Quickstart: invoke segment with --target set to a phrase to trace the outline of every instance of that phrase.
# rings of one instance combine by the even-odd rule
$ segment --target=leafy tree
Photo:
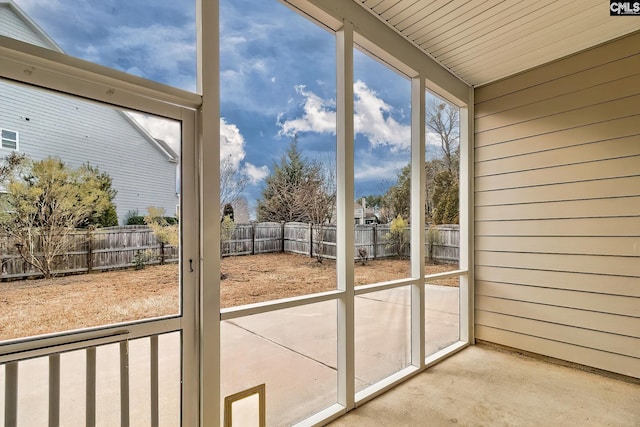
[[[148,207],[148,214],[144,219],[147,226],[151,229],[160,245],[160,264],[164,266],[166,257],[165,254],[165,249],[167,245],[174,246],[179,246],[179,224],[176,222],[172,224],[168,220],[164,215],[165,211],[164,208],[154,207]]]
[[[437,157],[425,162],[425,178],[426,182],[425,197],[425,222],[433,221],[437,223],[458,223],[459,158],[460,154],[459,139],[459,111],[456,107],[434,97],[430,97],[426,111],[426,125],[431,135],[435,135],[439,142],[439,153]],[[410,165],[406,165],[399,174],[396,183],[390,187],[384,197],[383,206],[394,217],[399,214],[406,218],[410,215]]]
[[[437,224],[457,224],[459,221],[459,198],[458,181],[447,169],[438,173],[434,178],[434,183],[433,202],[434,206],[433,213],[433,221]]]
[[[294,136],[286,152],[281,158],[279,164],[274,164],[271,174],[265,179],[266,185],[262,192],[262,198],[258,201],[257,210],[257,221],[313,222],[322,223],[332,215],[331,194],[327,194],[325,180],[321,163],[307,160],[298,149],[297,138]]]
[[[112,178],[105,172],[99,172],[98,168],[92,166],[87,164],[82,168],[86,168],[87,172],[95,175],[101,189],[109,198],[109,206],[101,212],[93,212],[86,222],[80,226],[87,227],[91,226],[98,227],[103,227],[118,226],[118,219],[116,207],[113,201],[118,191],[112,188]]]
[[[232,216],[230,215],[226,215],[221,219],[220,231],[221,257],[224,252],[230,253],[230,241],[232,238],[235,231],[236,226]]]
[[[433,195],[434,197],[434,179],[437,174],[445,169],[444,164],[441,159],[435,159],[425,162],[425,222],[427,223],[431,221],[433,216],[434,206]]]
[[[396,253],[398,257],[402,258],[405,254],[405,250],[410,240],[408,223],[400,214],[390,223],[390,231],[385,235],[386,245],[388,248],[392,248]]]
[[[2,157],[2,162],[0,165],[0,181],[3,185],[10,179],[16,176],[14,175],[20,171],[27,161],[26,155],[22,154],[17,154],[16,152],[12,152],[3,158]]]
[[[0,224],[23,260],[41,272],[46,278],[50,278],[60,257],[71,248],[73,241],[72,234],[76,228],[96,221],[112,204],[112,194],[105,190],[105,177],[94,168],[86,166],[75,169],[71,169],[58,159],[48,158],[37,162],[23,157],[19,162],[15,157],[5,157],[2,169],[6,193],[4,210],[0,215]]]
[[[410,184],[411,172],[410,165],[407,166],[403,167],[398,176],[396,183],[390,187],[386,194],[384,196],[384,204],[388,212],[388,217],[395,218],[399,215],[406,218],[410,216],[411,188]]]

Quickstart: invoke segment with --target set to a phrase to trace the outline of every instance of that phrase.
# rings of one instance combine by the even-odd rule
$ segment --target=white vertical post
[[[198,201],[199,194],[198,187],[199,172],[196,150],[196,112],[183,110],[182,128],[181,187],[180,201],[181,205],[181,256],[180,271],[182,312],[183,320],[180,344],[180,350],[182,354],[182,384],[181,409],[182,425],[198,425],[199,411],[200,377],[199,324],[198,315],[199,311],[200,275],[200,226],[199,221],[200,215]]]
[[[219,217],[220,213],[219,191],[220,175],[219,167],[220,163],[219,139],[220,135],[219,82],[219,5],[217,0],[198,0],[198,88],[203,96],[203,102],[198,119],[198,153],[200,177],[200,242],[201,246],[199,311],[200,387],[199,411],[200,415],[199,426],[218,426],[221,420],[220,369],[220,225]]]
[[[60,390],[60,354],[54,354],[49,356],[49,382],[48,386],[49,390],[48,417],[48,427],[55,427],[59,426]]]
[[[353,112],[353,25],[349,22],[345,22],[343,27],[336,33],[337,47],[337,131],[337,240],[337,288],[345,292],[338,300],[338,402],[348,410],[352,409],[355,404],[354,328],[354,237],[355,233],[354,216],[354,135]]]
[[[468,275],[460,277],[460,340],[465,342],[474,343],[474,264],[473,260],[474,246],[474,161],[474,89],[469,87],[468,105],[460,109],[460,181],[459,189],[460,193],[459,210],[460,225],[459,268],[468,271]]]
[[[412,365],[421,369],[425,366],[425,294],[424,277],[425,243],[425,130],[425,80],[422,75],[412,78],[411,85],[411,219],[411,276],[416,280],[411,287],[411,361]]]
[[[88,427],[94,427],[96,423],[96,347],[91,347],[86,349],[86,390],[85,395],[86,403],[86,416],[85,425]]]
[[[128,341],[124,340],[119,343],[120,355],[120,400],[121,420],[120,427],[129,427],[130,420],[129,413],[130,406],[129,391],[129,368],[128,345]]]
[[[4,406],[4,427],[13,427],[17,425],[18,383],[18,362],[13,362],[5,365],[5,375]]]

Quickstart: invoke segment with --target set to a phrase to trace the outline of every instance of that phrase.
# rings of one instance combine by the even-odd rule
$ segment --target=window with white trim
[[[18,150],[18,132],[5,129],[1,129],[1,144],[2,148],[14,150]]]

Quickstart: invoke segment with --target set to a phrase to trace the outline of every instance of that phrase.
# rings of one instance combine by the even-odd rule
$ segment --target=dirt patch
[[[172,264],[161,266],[149,266],[142,270],[128,270],[62,277],[50,279],[26,280],[0,283],[0,341],[10,339],[176,314],[179,310],[178,265]],[[300,255],[278,253],[224,258],[221,267],[227,278],[221,282],[221,307],[228,307],[314,293],[336,289],[336,269],[334,261],[326,260],[321,264],[314,259]],[[360,285],[408,277],[410,269],[409,260],[386,260],[369,261],[367,266],[355,265],[355,284]],[[428,274],[453,270],[458,267],[454,265],[428,265],[426,269]],[[457,287],[457,278],[440,280],[438,284]]]
[[[325,260],[319,264],[316,259],[300,255],[272,253],[250,256],[223,258],[221,269],[226,275],[226,279],[222,281],[221,296],[221,307],[229,307],[337,289],[336,272],[336,263],[332,260]],[[410,267],[410,260],[385,259],[368,261],[366,265],[356,263],[354,269],[354,281],[356,286],[409,277]],[[426,273],[431,274],[449,271],[457,269],[457,265],[430,265],[426,265]],[[457,286],[458,282],[456,278],[439,280],[438,285]]]

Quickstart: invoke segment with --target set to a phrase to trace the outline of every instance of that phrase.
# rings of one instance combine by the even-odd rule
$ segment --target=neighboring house
[[[16,151],[36,160],[52,157],[59,158],[67,165],[75,168],[88,163],[109,174],[112,179],[112,187],[118,191],[114,201],[121,224],[129,211],[137,211],[141,215],[145,214],[148,206],[164,207],[166,215],[174,215],[179,201],[177,181],[177,170],[179,158],[165,142],[154,138],[125,112],[46,91],[38,90],[0,80],[0,157]],[[0,34],[22,41],[57,51],[62,51],[24,12],[11,1],[0,0]]]
[[[354,216],[355,224],[374,224],[380,222],[373,207],[366,206],[366,202],[363,197],[361,203],[355,202],[354,205]]]

